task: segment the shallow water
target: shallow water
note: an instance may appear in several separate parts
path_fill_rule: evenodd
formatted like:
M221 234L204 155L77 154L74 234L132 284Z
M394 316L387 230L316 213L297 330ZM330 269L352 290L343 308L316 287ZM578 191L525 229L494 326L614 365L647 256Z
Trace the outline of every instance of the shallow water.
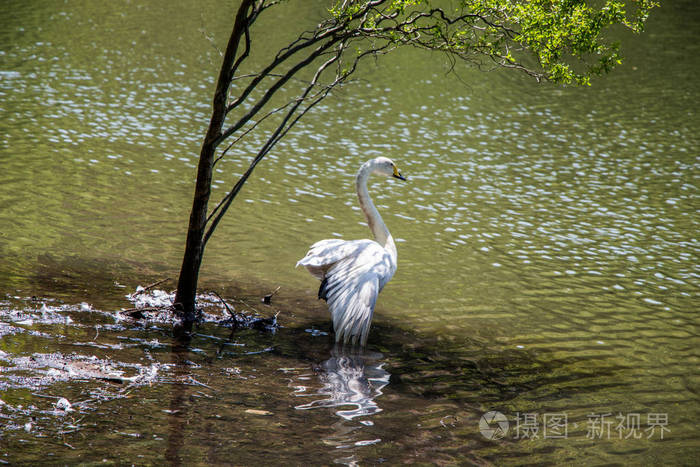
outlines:
M179 265L198 149L206 123L218 52L227 39L230 5L159 2L96 5L86 2L33 5L10 1L0 6L0 127L0 326L1 401L0 461L30 464L50 456L58 462L162 464L355 463L408 462L482 464L576 463L693 464L698 454L698 185L698 5L680 1L656 11L644 36L623 42L627 63L588 90L539 86L517 75L460 69L451 75L441 58L406 51L367 66L360 82L343 90L306 118L260 166L208 247L201 286L238 299L237 310L269 316L279 311L280 329L274 334L204 323L186 347L172 338L168 325L115 320L117 310L132 306L125 295L162 277L175 278ZM324 305L315 300L317 283L294 265L313 241L329 237L362 238L368 235L352 191L354 171L365 159L380 155L392 156L409 182L373 181L370 190L398 243L400 269L379 300L365 356L333 350ZM246 165L252 146L243 146L217 168L216 193L220 196ZM502 439L495 431L479 431L482 414L498 410L509 423ZM283 10L313 23L323 5L308 2L303 10ZM270 308L259 303L260 297L281 286ZM55 406L61 396L71 402L74 411L62 414ZM487 430L502 419L486 419Z

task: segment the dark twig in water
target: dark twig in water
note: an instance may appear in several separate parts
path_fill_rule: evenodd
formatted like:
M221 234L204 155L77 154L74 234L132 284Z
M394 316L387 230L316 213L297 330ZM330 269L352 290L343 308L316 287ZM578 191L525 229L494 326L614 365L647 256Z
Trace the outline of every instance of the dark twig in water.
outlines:
M237 318L234 312L235 311L231 309L227 303L217 292L213 291L212 292L220 301L224 306L229 315L235 320L237 320Z
M192 376L190 374L187 379L191 385L196 385L204 387L208 389L212 389L210 386L197 380Z
M267 305L269 305L273 296L278 293L281 288L281 286L278 286L273 292L267 295L266 295L262 298L262 302Z
M171 278L164 278L146 286L141 290L137 291L134 295L137 295L145 292L157 286L170 279Z

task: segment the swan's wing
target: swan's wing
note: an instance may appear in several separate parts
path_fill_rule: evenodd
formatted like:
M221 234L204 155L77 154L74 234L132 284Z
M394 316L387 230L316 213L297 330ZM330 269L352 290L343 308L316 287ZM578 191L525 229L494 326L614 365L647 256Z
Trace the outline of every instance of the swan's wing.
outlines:
M392 276L395 269L391 256L387 250L374 241L368 239L351 241L333 239L320 241L312 245L306 256L297 263L306 267L312 275L322 281L319 291L319 297L327 301L331 314L337 341L365 344L367 339L378 294Z
M315 277L320 280L323 280L328 270L341 260L345 258L357 256L359 251L363 249L368 243L376 243L369 240L364 240L348 241L337 239L328 239L317 242L311 246L305 257L298 261L296 266L303 266Z
M336 336L336 342L342 342L347 343L351 341L354 345L359 341L363 347L366 343L379 290L379 278L375 273L367 272L349 281L344 281L339 288L335 289L333 293L328 296L328 304L332 319Z
M337 341L350 342L355 343L359 340L363 346L366 342L377 297L382 288L389 280L393 274L391 257L387 251L374 241L359 241L353 254L346 256L338 261L326 271L319 292L319 296L327 301L332 317Z

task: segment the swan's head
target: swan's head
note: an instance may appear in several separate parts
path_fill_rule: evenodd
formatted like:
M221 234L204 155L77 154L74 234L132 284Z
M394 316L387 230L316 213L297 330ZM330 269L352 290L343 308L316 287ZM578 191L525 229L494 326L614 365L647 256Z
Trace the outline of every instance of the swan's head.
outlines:
M373 160L373 172L382 175L399 179L404 181L407 179L402 176L398 169L396 165L391 159L384 157L379 157Z

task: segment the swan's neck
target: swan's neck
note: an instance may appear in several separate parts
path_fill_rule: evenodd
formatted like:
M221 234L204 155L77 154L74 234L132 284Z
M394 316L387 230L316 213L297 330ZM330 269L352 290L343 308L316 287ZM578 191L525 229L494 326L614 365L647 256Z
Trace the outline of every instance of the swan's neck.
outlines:
M371 160L362 165L356 177L356 188L360 206L367 220L369 227L373 234L376 242L391 252L395 258L396 255L396 248L392 237L382 218L376 208L369 194L367 187L367 181L373 168Z

